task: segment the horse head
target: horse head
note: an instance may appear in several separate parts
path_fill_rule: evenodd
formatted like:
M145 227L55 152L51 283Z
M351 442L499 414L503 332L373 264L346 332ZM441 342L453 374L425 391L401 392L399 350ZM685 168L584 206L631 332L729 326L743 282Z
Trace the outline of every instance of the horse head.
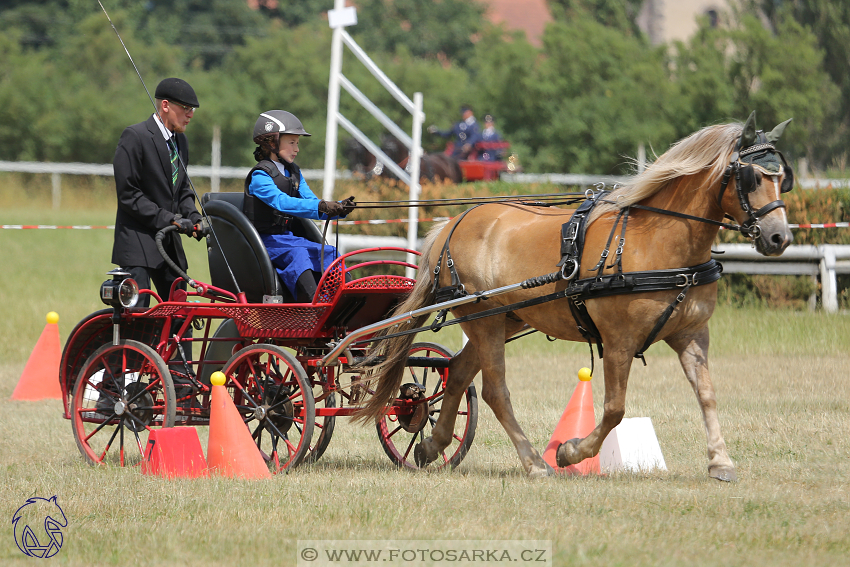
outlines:
M381 150L391 159L396 163L400 163L408 157L409 153L404 145L398 138L388 133L384 133L381 137Z
M791 190L794 183L793 171L780 151L774 146L791 119L779 124L769 134L755 128L755 111L753 111L744 125L742 131L723 176L718 202L723 212L736 220L741 226L743 232L753 238L756 249L762 254L768 256L779 256L793 240L788 224L784 203L779 196ZM734 191L724 192L728 184L735 187Z
M346 140L343 152L349 166L349 169L356 174L359 174L368 178L372 175L376 162L375 157L368 151L364 145L354 138L350 138Z

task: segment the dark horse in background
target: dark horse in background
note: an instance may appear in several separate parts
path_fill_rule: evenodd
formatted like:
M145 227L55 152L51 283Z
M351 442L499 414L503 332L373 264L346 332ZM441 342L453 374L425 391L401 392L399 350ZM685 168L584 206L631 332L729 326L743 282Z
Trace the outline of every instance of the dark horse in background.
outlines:
M439 152L438 154L423 154L420 163L420 182L427 181L431 182L438 181L457 183L463 182L463 173L457 161L451 157ZM374 176L379 176L390 179L396 179L395 175L381 164L364 146L351 137L346 143L344 153L351 171L368 179ZM409 172L409 150L400 140L389 134L382 134L380 149L400 167Z

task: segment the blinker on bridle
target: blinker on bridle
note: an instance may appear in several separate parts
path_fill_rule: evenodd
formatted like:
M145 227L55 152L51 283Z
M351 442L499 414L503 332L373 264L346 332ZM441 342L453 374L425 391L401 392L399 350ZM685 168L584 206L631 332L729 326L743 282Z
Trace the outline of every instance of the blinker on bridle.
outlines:
M757 238L760 233L758 220L777 208L786 208L783 200L776 200L754 211L749 201L749 194L755 191L757 187L757 180L756 171L773 179L774 184L778 184L778 177L784 173L784 178L779 188L779 193L786 193L792 191L794 182L793 171L780 151L776 150L774 145L766 141L764 134L760 131L756 134L762 142L734 152L731 157L729 164L724 171L717 203L719 207L730 179L734 173L736 182L736 190L742 210L749 216L748 220L741 224L740 232L752 238Z

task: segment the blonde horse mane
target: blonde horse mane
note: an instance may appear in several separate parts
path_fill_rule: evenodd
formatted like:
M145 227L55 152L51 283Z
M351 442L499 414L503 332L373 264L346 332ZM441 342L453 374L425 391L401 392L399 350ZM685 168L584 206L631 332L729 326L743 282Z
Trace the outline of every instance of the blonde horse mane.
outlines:
M732 153L734 143L740 138L743 128L742 123L733 123L706 127L678 141L652 163L629 184L617 189L605 197L606 201L595 207L587 222L592 222L602 215L627 207L653 195L667 186L671 181L683 177L707 172L706 187L719 181Z

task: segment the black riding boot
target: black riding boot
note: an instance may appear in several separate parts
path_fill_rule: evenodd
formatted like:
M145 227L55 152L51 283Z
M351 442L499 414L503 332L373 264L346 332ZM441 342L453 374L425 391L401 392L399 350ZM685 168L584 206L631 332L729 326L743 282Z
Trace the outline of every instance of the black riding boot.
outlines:
M297 294L296 298L296 302L301 303L311 303L317 290L317 282L312 270L305 270L299 277L296 283L296 290Z

